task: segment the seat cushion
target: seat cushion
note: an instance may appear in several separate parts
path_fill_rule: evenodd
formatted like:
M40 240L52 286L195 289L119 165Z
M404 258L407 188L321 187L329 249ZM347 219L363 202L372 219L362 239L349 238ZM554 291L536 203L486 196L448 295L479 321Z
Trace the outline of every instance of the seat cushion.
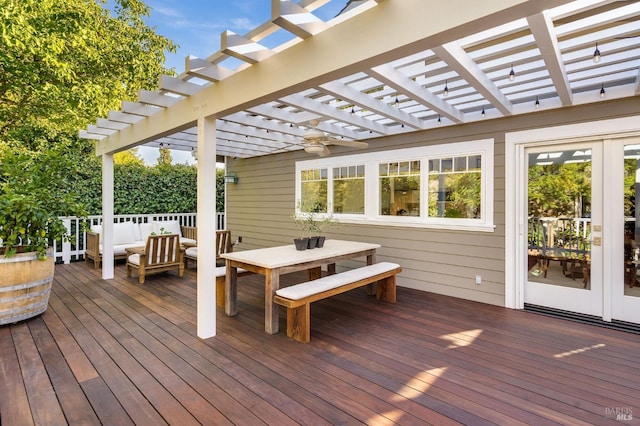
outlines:
M128 262L134 265L140 266L140 255L138 254L133 254L128 257Z
M297 300L351 283L393 270L400 267L398 264L389 262L382 262L369 265L332 275L328 275L318 279L298 284L275 291L279 296L293 300Z
M197 259L197 247L190 247L185 250L185 256Z

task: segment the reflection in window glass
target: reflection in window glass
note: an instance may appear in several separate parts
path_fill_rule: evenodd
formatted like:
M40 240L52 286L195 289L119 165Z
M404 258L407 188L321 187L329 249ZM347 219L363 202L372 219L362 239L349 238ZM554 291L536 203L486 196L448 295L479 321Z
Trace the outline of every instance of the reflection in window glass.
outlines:
M420 161L409 161L411 162L387 163L379 164L380 188L380 214L390 216L420 216Z
M624 290L625 296L640 297L640 291L637 290L640 285L640 225L638 207L640 200L640 145L625 145L624 150L624 222Z
M481 190L480 155L473 156L461 156L453 158L433 159L428 161L430 166L428 183L429 203L429 217L456 218L480 218L481 206Z
M327 213L327 185L328 181L327 168L323 169L319 169L305 170L301 171L301 200L300 211L311 212Z
M360 166L354 166L335 168L333 170L333 212L347 214L364 214L365 198L365 184L364 165Z

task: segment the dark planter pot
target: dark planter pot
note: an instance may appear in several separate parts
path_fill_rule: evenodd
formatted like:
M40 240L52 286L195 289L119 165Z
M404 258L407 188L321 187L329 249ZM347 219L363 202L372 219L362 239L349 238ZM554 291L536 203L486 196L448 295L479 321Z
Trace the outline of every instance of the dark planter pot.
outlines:
M311 249L316 248L318 240L318 237L311 237L309 238L308 247L306 248Z
M297 238L293 240L296 248L296 250L300 251L308 249L307 248L309 243L309 239L307 238Z
M316 247L321 248L324 246L326 236L318 236L317 238L317 242Z

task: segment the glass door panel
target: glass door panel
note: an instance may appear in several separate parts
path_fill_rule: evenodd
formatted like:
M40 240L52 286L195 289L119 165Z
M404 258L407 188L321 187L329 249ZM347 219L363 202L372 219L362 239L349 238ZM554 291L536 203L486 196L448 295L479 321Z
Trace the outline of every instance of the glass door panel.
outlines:
M613 251L612 269L611 278L612 284L610 290L612 294L612 319L636 323L640 323L640 140L628 141L616 141L612 143L612 150L617 153L615 161L620 161L620 153L624 153L623 168L623 176L612 172L611 183L615 190L616 197L613 202L618 204L613 225L618 232L613 241L617 244L618 249ZM609 184L606 180L610 176L605 176L605 185Z
M593 273L594 261L599 262L598 256L594 260L592 244L601 245L601 220L599 194L600 163L593 160L600 157L601 145L594 143L530 148L527 151L528 167L528 272L525 290L525 303L601 316L603 306L595 298L601 296L601 275ZM601 265L597 263L596 270L601 271ZM598 227L595 233L593 223Z

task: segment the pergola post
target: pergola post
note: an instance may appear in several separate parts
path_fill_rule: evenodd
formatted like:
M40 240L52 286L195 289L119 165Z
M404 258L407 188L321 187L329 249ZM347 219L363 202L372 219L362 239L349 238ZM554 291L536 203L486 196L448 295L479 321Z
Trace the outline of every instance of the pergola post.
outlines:
M103 248L102 259L102 279L114 279L114 259L113 236L114 208L114 160L113 153L104 153L102 157L102 232L100 236Z
M216 119L211 116L197 119L197 149L198 155L197 172L197 230L198 252L197 287L197 335L201 338L208 338L216 335L216 277L215 273L216 263L216 253L215 246L217 221L216 220Z

